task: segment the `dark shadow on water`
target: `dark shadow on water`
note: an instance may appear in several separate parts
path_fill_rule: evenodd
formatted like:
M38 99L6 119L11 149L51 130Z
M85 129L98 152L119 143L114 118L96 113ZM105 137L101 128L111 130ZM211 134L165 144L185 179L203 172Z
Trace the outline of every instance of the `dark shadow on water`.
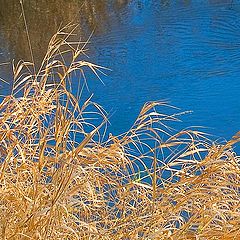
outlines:
M53 1L43 0L26 0L22 2L25 14L32 47L34 56L37 62L40 62L45 52L49 41L53 34L58 30L60 26L64 26L70 23L78 23L79 26L76 32L79 36L86 39L94 29L96 34L104 33L105 30L119 10L125 6L128 2L127 0L118 0L113 2L102 0L72 0L68 1L64 0ZM29 52L29 48L27 40L26 29L24 23L20 2L17 0L0 0L0 61L7 61L13 58L17 60L22 59L27 60L31 60Z

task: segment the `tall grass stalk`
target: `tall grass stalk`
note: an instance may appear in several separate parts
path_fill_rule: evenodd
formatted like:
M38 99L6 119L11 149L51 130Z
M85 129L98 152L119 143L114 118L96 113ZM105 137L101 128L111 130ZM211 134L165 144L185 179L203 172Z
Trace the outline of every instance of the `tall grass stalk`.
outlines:
M177 120L179 114L166 115L159 110L169 106L163 102L150 102L145 104L131 129L119 136L110 136L103 141L107 119L105 111L90 99L79 101L80 95L75 96L71 90L73 85L78 85L80 90L86 86L84 71L88 66L96 75L105 69L97 65L83 60L85 55L85 44L70 42L72 31L67 33L67 29L62 29L52 37L47 52L40 68L35 71L33 63L23 61L13 66L14 78L12 94L4 98L0 105L0 232L2 239L240 239L240 179L239 158L233 150L235 144L239 142L240 135L236 134L231 140L223 144L218 144L209 140L203 132L188 129L175 133L169 126L169 122ZM95 126L92 119L98 117L100 124ZM78 77L79 83L72 83L74 74Z

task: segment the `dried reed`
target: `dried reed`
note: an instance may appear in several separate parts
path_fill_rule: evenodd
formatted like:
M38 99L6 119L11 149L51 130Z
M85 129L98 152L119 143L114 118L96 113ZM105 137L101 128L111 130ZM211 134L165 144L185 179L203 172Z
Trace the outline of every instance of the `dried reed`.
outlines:
M239 158L233 150L233 146L239 141L240 136L236 135L229 141L224 144L218 144L209 140L204 133L188 129L176 133L168 127L170 121L176 121L178 114L167 115L160 113L159 108L168 106L163 102L150 102L145 104L134 125L128 132L118 136L110 136L103 141L107 119L103 109L89 99L80 102L81 91L86 85L83 68L88 67L97 75L101 67L83 60L86 45L69 41L73 32L64 28L54 35L50 42L46 55L38 71L34 70L34 65L29 62L20 62L13 67L14 79L12 94L4 98L0 105L0 204L0 234L3 239L208 239L240 239L240 179ZM72 82L77 76L79 80L79 90L75 96L72 91ZM102 122L96 127L92 120L96 117Z

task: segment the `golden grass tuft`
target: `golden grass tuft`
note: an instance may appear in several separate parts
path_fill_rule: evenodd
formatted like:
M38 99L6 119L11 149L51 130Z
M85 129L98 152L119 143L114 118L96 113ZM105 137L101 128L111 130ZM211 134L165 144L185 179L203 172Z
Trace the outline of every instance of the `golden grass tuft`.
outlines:
M97 75L101 67L83 60L85 55L85 44L70 42L72 31L66 33L68 29L61 29L51 40L45 57L40 68L37 72L31 62L20 62L13 67L14 79L12 94L4 98L0 105L0 220L0 234L3 239L208 239L240 239L240 177L239 158L233 150L234 145L239 142L240 135L236 135L229 141L223 144L218 144L209 140L204 133L194 130L172 131L168 126L169 121L176 121L178 114L167 115L160 113L159 108L168 106L163 102L150 102L145 104L132 128L128 132L118 136L111 136L103 138L107 124L107 118L103 109L90 99L80 101L82 89L86 86L84 68L88 67ZM78 79L79 92L74 95L72 89L72 79ZM95 118L102 122L95 127Z

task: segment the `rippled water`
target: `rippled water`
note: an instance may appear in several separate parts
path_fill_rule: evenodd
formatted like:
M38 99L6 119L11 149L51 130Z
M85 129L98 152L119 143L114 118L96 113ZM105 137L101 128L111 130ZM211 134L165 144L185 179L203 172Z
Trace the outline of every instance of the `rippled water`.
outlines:
M112 129L116 132L120 132L122 128L127 129L131 124L145 101L160 99L165 99L184 110L193 110L193 114L183 117L184 122L181 126L199 125L210 127L209 132L228 138L240 129L240 79L239 75L240 69L240 5L231 3L231 1L212 1L208 3L202 1L186 4L175 4L163 7L158 1L135 1L128 5L121 14L122 23L111 29L106 35L94 39L94 48L97 62L106 66L110 66L113 71L105 81L106 85L99 93L96 88L95 98L104 106L116 112L111 119Z
M92 39L89 54L94 62L112 69L104 79L105 85L93 80L93 76L89 74L89 83L91 91L94 92L94 100L101 104L111 115L111 124L110 129L115 135L127 130L131 126L145 101L166 99L172 104L179 107L183 110L190 110L194 112L180 118L184 121L177 125L178 130L187 126L205 126L209 128L207 131L217 136L229 138L240 129L240 79L239 75L240 69L240 1L223 0L199 1L161 1L157 0L147 1L147 0L119 1L124 3L121 7L114 11L110 8L106 13L108 17L103 26L104 31L97 31ZM2 35L0 31L0 40Z

